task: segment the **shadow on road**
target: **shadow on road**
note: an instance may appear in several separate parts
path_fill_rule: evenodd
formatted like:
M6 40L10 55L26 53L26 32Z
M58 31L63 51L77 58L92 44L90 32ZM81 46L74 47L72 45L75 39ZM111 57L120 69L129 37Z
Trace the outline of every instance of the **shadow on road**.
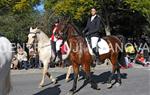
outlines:
M66 74L63 74L57 77L57 81L60 81L65 79L66 78ZM73 74L70 74L70 79L73 80Z
M57 77L57 81L60 81L66 79L66 74L63 74ZM85 75L85 74L82 70L79 72L79 76L82 78L79 78L79 81L84 79ZM72 81L74 78L74 74L72 72L69 77L71 79L68 81Z
M92 74L92 78L97 84L100 83L104 84L107 83L108 79L111 74L111 72L109 71L105 72L104 72L98 75ZM85 80L83 84L79 89L77 89L75 93L76 93L86 86L88 84ZM57 77L58 82L59 81L63 80L64 78L65 80L66 74L64 74ZM81 70L80 75L81 76L82 76L79 80L79 81L84 79L85 76L83 72ZM127 74L126 73L122 73L121 76L122 79L127 79ZM113 80L116 80L117 78L117 74L115 74L113 78ZM73 79L73 75L72 73L70 77L71 79L72 81ZM54 95L59 95L57 94L51 94ZM37 95L41 95L41 94L35 94ZM45 95L43 93L42 95Z
M109 71L107 72L105 72L99 75L96 75L92 74L92 78L97 84L100 83L104 84L107 83L108 79L111 74L111 72ZM88 84L85 80L83 84L75 93L77 93L78 92ZM122 79L127 79L127 74L126 73L122 73L121 76ZM117 79L117 74L115 74L113 78L113 80Z
M111 74L111 72L109 71L105 72L103 72L103 73L99 75L94 75L93 73L92 77L96 83L100 83L104 84L107 83L108 79ZM121 79L127 79L127 74L125 73L121 73ZM117 79L117 74L115 74L113 78L113 80Z
M59 87L61 85L55 85L57 86L47 88L35 94L32 95L60 95L61 91Z

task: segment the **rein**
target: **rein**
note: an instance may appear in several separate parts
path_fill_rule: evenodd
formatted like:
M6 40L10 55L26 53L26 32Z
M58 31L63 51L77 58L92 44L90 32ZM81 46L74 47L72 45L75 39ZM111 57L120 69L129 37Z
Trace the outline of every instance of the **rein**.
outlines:
M50 44L46 45L39 48L44 48L50 46L52 44Z

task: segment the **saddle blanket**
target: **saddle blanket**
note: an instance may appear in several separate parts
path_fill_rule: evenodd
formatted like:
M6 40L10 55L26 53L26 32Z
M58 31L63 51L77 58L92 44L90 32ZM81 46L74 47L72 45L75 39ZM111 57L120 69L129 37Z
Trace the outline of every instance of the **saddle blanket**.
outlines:
M66 41L61 47L61 51L62 55L68 54L67 53L69 49L68 43Z
M110 50L108 43L103 39L101 37L101 39L98 43L98 47L99 55L105 54L109 52ZM86 39L88 46L89 51L91 55L95 55L94 54L90 45L87 39Z

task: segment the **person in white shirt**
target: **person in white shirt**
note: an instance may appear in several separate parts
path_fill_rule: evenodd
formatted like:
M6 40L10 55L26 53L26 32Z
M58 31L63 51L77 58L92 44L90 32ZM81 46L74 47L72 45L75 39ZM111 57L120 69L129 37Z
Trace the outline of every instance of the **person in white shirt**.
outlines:
M87 24L84 30L83 31L84 36L85 35L88 40L88 41L90 44L94 54L95 54L96 58L96 64L99 64L100 60L99 52L98 52L97 48L98 42L100 39L100 18L96 13L96 9L94 8L91 9L91 14L92 16L88 19Z
M23 69L21 68L28 69L28 64L29 66L27 56L27 52L22 49L24 48L19 48L17 51L17 58L20 64L20 68Z

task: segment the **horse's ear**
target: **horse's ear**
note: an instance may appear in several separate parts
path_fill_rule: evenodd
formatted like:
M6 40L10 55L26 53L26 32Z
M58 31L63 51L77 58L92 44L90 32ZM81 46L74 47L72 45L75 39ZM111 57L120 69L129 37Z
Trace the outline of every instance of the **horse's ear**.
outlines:
M30 26L30 33L33 29L32 26L31 28Z

